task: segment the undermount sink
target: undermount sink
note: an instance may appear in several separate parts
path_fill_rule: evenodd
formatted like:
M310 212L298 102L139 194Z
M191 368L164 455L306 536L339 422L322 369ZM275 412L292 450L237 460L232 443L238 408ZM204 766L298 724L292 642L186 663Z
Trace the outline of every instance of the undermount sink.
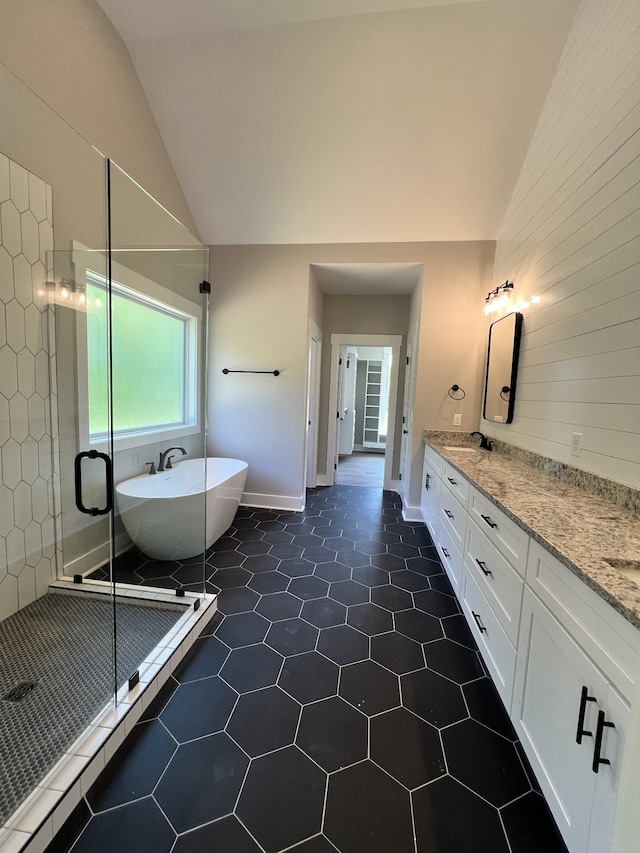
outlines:
M475 453L477 449L473 447L451 446L444 446L444 450L445 449L449 451L464 452L471 452Z
M604 561L617 570L625 577L633 582L640 587L640 560L615 558L604 558Z

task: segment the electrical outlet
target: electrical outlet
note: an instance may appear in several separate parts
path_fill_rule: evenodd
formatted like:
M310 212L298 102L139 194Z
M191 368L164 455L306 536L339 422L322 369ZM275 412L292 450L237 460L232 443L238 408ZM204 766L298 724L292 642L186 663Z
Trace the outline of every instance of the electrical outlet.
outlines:
M577 457L581 457L582 442L583 434L577 432L572 434L571 451L571 455Z
M460 426L462 423L462 416L459 412L458 414L454 414L453 419L453 425L456 426Z

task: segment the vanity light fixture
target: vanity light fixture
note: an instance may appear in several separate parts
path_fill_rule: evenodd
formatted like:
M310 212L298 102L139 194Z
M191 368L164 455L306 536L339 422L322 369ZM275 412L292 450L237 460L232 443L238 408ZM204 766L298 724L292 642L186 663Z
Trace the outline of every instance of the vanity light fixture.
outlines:
M86 312L87 308L87 298L85 286L70 279L62 278L59 282L53 281L45 281L45 286L44 295L47 302L51 304L67 307L79 311Z
M486 315L494 313L506 307L511 297L514 286L513 282L506 281L504 284L497 286L494 290L489 292L485 300L484 312Z

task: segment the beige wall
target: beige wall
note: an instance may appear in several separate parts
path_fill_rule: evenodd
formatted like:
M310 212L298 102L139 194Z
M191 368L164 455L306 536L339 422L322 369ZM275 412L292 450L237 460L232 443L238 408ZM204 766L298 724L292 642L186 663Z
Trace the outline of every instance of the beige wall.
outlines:
M0 33L0 61L82 136L107 157L111 158L192 231L197 234L195 225L172 167L130 57L121 39L95 0L66 0L62 2L36 2L20 0L2 0ZM44 145L45 139L39 136L38 143Z
M304 499L307 337L306 332L310 310L309 279L311 264L362 263L419 263L424 267L422 293L412 299L412 322L418 322L420 340L417 360L414 431L411 452L410 504L418 506L422 463L422 430L427 427L439 429L451 428L453 414L446 391L455 381L466 389L462 430L477 427L482 387L487 322L481 311L491 278L494 243L486 242L253 246L211 247L211 278L213 289L210 305L209 422L209 453L245 458L249 465L247 491L254 501L270 505L298 506ZM242 369L280 369L281 377L234 375L222 376L223 367ZM369 321L361 311L353 321L359 327L343 331L361 331ZM322 321L324 334L323 358L330 344L326 312Z
M640 248L640 163L638 142L640 89L638 62L640 52L639 3L635 0L613 3L599 0L581 4L497 242L495 282L514 280L516 301L538 296L540 302L525 309L514 421L508 427L483 421L487 432L508 442L635 487L640 487ZM582 433L582 456L571 456L572 433Z

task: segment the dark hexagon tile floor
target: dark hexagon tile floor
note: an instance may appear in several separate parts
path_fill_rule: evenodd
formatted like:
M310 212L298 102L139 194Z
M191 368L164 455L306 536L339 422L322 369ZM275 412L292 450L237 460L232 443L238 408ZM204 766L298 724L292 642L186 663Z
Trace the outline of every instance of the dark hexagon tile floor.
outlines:
M566 852L493 684L488 677L425 525L403 521L399 496L373 488L337 485L308 491L306 511L295 513L241 507L232 526L206 555L207 588L219 592L218 612L50 846L47 853L94 853L126 850L135 853L193 853L216 849L237 853L368 853L387 850L396 853L493 853ZM152 582L167 588L194 583L192 563L154 562L137 552L123 561L130 583Z

